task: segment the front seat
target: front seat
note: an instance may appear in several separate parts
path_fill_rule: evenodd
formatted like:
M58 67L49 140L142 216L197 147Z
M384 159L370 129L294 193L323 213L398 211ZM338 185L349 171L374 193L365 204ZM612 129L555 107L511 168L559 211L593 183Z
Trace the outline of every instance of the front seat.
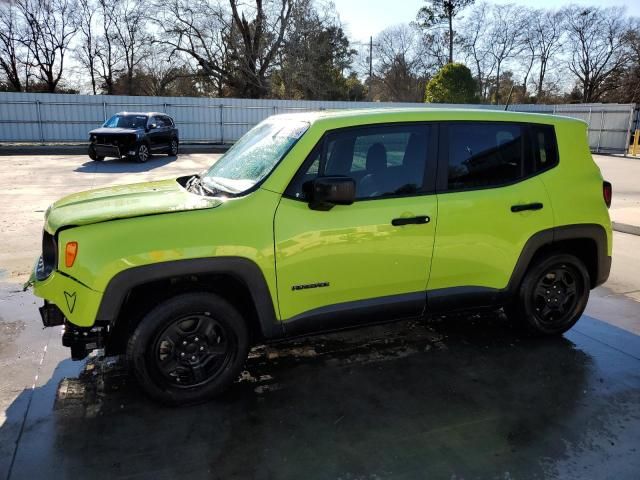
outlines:
M366 198L385 193L385 187L387 168L387 153L386 149L382 143L375 143L368 149L366 161L366 173L360 182L357 191L358 198Z

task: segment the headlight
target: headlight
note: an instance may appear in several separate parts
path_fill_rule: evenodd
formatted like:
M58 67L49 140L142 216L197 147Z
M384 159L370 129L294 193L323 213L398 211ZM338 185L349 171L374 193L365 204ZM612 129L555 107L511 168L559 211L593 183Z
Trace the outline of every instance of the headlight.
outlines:
M56 267L57 259L57 243L55 237L44 231L43 233L42 250L42 254L38 262L36 270L36 276L37 280L42 281L49 277Z

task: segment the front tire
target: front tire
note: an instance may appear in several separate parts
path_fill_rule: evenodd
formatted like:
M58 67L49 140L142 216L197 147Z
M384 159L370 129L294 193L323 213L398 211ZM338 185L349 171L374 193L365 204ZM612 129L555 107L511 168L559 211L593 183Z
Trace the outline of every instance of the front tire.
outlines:
M587 305L590 291L590 278L587 270L583 262L573 255L565 254L550 254L540 258L536 263L529 268L523 280L515 303L506 309L507 316L516 322L531 334L539 336L550 336L561 335L567 331L578 321Z
M182 405L202 402L222 393L238 376L247 357L249 346L248 331L244 320L234 307L217 295L210 293L188 293L174 297L158 305L144 317L129 340L127 348L127 362L143 390L154 399L169 405Z
M147 162L151 155L149 147L146 143L141 143L137 148L135 158L139 163L143 163Z
M105 157L103 156L98 156L93 145L90 145L88 151L88 155L91 160L98 161L103 161Z

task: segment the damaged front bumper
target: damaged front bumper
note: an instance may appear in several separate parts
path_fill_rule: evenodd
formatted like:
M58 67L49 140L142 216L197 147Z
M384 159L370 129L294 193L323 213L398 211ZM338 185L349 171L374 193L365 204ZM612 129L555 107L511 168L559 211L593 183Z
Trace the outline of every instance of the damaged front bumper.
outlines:
M43 306L39 310L44 327L51 327L64 325L64 331L62 337L62 345L71 349L71 358L74 360L81 360L87 357L90 352L96 349L102 349L105 345L105 336L108 331L108 326L79 327L71 323L67 320L62 312L56 305L45 300Z
M78 360L86 357L90 351L104 347L104 339L108 331L108 325L103 325L96 322L96 316L102 296L100 292L95 291L73 278L58 271L54 271L44 280L38 281L34 272L24 286L25 290L33 285L35 295L44 299L44 305L39 310L44 327L50 327L64 325L64 331L62 341L63 345L71 348L72 359Z

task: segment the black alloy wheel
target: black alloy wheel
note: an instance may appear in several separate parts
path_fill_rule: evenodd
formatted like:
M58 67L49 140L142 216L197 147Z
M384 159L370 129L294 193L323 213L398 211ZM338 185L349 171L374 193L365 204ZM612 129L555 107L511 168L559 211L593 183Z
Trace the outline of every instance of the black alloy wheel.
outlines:
M568 264L559 264L552 267L538 279L537 285L533 293L533 302L535 309L535 315L541 324L552 326L565 323L573 314L579 301L580 297L583 293L578 280L578 274L572 266Z
M578 320L586 307L590 291L590 279L589 274L583 262L573 255L559 253L543 255L529 268L522 282L515 304L505 309L507 316L526 328L528 332L537 335L559 335L570 329Z
M145 163L150 157L151 156L149 148L146 143L141 143L138 147L137 151L136 156L137 161L141 163Z
M153 346L153 355L154 367L164 378L167 382L176 387L185 388L200 386L213 380L228 364L231 358L231 353L237 348L235 337L228 332L223 324L212 318L208 312L188 315L177 319L168 325L157 337Z
M174 138L171 140L169 154L171 156L177 156L178 152L178 140L175 138Z
M169 405L183 405L201 402L220 394L229 387L238 376L248 355L249 345L249 336L245 320L231 304L214 293L206 292L195 292L177 295L159 304L142 318L129 339L127 347L127 362L143 390L154 399Z

